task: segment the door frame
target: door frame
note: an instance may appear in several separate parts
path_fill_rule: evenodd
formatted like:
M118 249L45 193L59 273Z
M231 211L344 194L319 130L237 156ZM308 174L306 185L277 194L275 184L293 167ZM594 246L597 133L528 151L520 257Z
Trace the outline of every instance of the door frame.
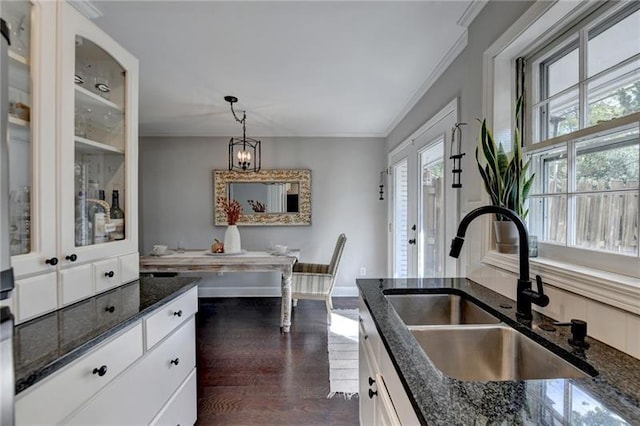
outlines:
M448 209L452 202L455 207L454 214L445 214L445 238L451 238L455 235L460 213L460 189L452 191L451 186L453 182L451 162L449 158L451 154L450 129L444 129L434 132L444 119L452 115L455 123L459 122L459 98L455 97L444 107L435 114L401 143L388 153L387 170L389 174L388 229L389 234L387 256L388 270L392 276L394 272L394 255L393 251L394 231L393 213L395 197L392 170L393 165L403 158L407 156L409 171L408 189L409 193L409 223L417 223L417 202L419 194L418 176L412 173L418 171L418 157L421 152L428 147L429 143L415 147L415 142L431 132L428 142L432 142L438 139L436 135L444 133L444 173L445 201ZM445 276L457 276L459 265L457 260L452 258L446 260L445 271ZM409 255L409 277L417 274L417 244ZM411 271L412 263L416 265L415 270Z

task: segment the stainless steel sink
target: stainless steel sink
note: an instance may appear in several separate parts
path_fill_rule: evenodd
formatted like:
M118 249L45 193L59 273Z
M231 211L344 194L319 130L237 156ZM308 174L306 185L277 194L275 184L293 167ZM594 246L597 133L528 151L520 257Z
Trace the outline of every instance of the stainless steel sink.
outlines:
M408 327L429 358L442 373L455 379L467 381L495 381L560 378L582 378L590 376L555 354L514 329L503 325L493 326L419 327Z
M500 320L487 312L468 299L455 294L386 294L386 298L406 325L444 325L467 324L498 324Z

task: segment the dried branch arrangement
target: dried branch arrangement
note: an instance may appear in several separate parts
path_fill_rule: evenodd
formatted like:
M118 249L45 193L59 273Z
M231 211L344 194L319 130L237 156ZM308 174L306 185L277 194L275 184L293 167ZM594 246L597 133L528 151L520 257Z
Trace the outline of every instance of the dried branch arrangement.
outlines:
M228 200L227 197L218 197L217 201L222 207L227 217L227 221L228 225L234 225L236 224L243 209L239 202L235 200Z

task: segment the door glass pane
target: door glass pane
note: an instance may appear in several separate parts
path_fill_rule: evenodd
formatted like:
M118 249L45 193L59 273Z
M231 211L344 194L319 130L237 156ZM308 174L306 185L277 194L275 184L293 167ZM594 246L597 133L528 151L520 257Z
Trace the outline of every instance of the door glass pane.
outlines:
M3 2L2 7L3 18L7 21L10 30L11 44L9 48L8 71L8 141L10 172L10 216L9 221L10 231L10 255L28 254L32 249L31 244L31 190L33 178L33 172L32 163L33 155L31 125L32 94L30 61L31 3L27 1L16 1L14 2Z
M404 159L394 165L392 169L392 173L394 189L393 210L394 237L393 248L393 266L394 278L404 278L408 277L408 210L408 168L407 159Z
M124 221L126 216L125 189L125 102L126 72L116 60L91 40L77 36L76 41L75 72L75 108L74 125L75 153L74 166L75 188L75 246L81 246L104 243L124 239Z
M420 153L420 168L421 178L419 206L419 217L418 221L420 225L418 237L418 277L441 277L444 273L444 167L443 159L444 141L441 140Z

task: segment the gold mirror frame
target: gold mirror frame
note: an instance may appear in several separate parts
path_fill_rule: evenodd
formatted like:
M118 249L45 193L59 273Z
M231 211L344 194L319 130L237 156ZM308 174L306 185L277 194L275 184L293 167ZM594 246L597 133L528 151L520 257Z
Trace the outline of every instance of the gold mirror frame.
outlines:
M227 226L227 220L225 212L217 201L219 197L228 197L228 184L233 183L256 183L298 182L299 188L298 213L250 213L242 212L236 225L252 226L273 225L289 225L294 226L311 225L311 170L293 169L277 169L263 170L256 172L243 172L224 170L214 170L213 176L214 180L214 225L219 226Z

